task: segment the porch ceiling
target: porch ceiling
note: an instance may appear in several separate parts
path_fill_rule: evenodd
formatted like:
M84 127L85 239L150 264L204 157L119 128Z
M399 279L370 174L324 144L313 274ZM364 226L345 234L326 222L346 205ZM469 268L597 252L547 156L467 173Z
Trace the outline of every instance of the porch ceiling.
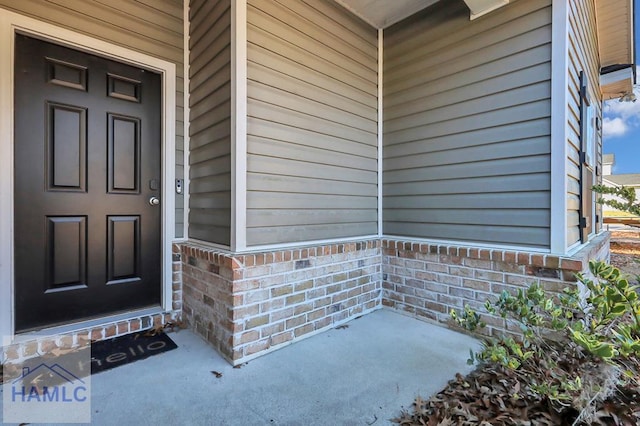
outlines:
M607 71L617 71L625 66L629 66L630 72L617 74L621 77L617 81L613 81L613 76L609 76L602 86L604 98L608 99L621 96L625 93L631 91L635 82L634 28L635 24L633 13L633 0L596 0L597 28L600 62L605 76Z
M378 29L383 29L392 25L436 3L441 0L334 0L368 23ZM510 0L464 0L470 11L470 19L474 19L494 10L509 3Z
M365 21L377 28L385 28L439 1L440 0L342 0L334 0Z

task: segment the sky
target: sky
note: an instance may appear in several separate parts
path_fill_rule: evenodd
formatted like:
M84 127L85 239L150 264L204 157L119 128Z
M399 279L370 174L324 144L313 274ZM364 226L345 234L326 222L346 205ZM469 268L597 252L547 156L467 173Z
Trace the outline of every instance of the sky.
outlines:
M603 119L603 150L605 154L614 153L615 159L613 174L640 173L640 85L636 85L634 91L638 99L636 102L620 102L616 99L604 102ZM640 27L635 36L636 59L638 58L640 39ZM635 20L640 26L640 12L636 6L635 15ZM640 83L640 67L637 67L638 82Z
M616 99L604 102L603 119L603 150L605 154L613 153L616 157L612 174L640 173L640 87L636 86L634 91L638 99L636 102L620 102ZM640 67L638 67L638 76L640 79Z

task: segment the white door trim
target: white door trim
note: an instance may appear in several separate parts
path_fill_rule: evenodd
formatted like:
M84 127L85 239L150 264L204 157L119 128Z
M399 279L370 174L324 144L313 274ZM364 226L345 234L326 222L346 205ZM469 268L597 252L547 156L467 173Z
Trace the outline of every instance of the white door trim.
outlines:
M175 233L175 200L174 193L175 159L176 70L175 64L120 46L9 11L0 8L0 335L13 338L15 329L14 312L13 209L14 205L13 188L13 90L14 38L16 31L49 41L160 73L162 77L162 169L163 176L162 195L162 260L163 266L162 281L162 309L172 310L172 252L171 247Z

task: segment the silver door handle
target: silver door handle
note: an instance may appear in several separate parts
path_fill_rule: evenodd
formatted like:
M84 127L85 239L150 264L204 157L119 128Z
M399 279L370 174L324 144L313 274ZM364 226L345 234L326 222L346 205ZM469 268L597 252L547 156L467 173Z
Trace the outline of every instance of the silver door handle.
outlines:
M155 206L160 204L160 199L154 196L153 196L149 199L149 203L151 206Z

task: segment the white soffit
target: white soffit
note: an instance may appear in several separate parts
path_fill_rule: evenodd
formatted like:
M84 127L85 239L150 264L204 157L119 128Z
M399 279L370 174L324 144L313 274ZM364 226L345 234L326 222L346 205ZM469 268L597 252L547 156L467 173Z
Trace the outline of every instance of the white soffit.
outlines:
M464 0L471 12L470 19L474 19L484 15L492 11L508 4L510 0Z
M416 13L425 8L438 2L440 0L334 0L338 3L362 19L376 28L383 29L392 25Z
M596 0L596 7L598 43L600 60L601 67L623 64L633 64L635 60L633 52L634 47L633 30L634 26L632 5L634 0Z
M604 99L619 98L625 94L632 92L635 76L633 72L635 67L634 40L634 29L635 25L633 13L633 0L596 0L596 13L598 46L601 70L608 67L616 71L603 73L600 78L601 88Z

